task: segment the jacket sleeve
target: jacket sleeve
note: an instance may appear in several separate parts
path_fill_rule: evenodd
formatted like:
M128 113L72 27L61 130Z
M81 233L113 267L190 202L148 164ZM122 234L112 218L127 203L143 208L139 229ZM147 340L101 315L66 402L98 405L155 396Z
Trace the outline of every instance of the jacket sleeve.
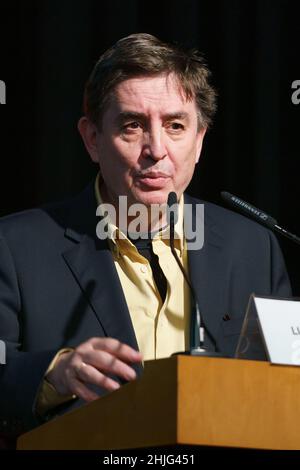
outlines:
M26 327L26 320L23 316L22 307L22 298L19 287L17 274L9 248L4 238L0 234L0 339L5 350L5 358L3 355L0 367L0 434L11 436L17 435L39 424L33 408L37 391L43 376L56 351L46 351L28 352L24 351L22 344L21 324Z

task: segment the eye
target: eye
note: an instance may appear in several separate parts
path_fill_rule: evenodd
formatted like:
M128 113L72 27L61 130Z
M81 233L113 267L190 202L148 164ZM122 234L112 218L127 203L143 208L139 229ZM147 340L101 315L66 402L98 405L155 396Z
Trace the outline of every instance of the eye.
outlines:
M137 122L131 122L133 123L129 123L128 126L129 127L134 128L138 128L139 127L139 123Z
M125 124L123 128L126 130L135 130L140 128L141 126L139 122L135 121Z
M169 128L173 131L179 131L184 129L184 125L179 122L172 122L171 124L170 122Z

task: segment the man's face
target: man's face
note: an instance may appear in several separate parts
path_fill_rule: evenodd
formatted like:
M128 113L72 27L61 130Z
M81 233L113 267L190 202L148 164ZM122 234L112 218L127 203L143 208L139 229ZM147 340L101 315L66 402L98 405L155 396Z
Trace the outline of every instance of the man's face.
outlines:
M98 161L104 182L104 195L108 202L118 203L118 196L127 195L129 205L136 202L144 203L145 205L166 203L169 191L175 191L179 198L191 180L195 165L200 155L205 129L199 129L195 100L187 101L174 78L170 76L157 76L151 77L132 78L122 82L116 87L114 94L103 116L101 130L96 133L96 153L93 159Z

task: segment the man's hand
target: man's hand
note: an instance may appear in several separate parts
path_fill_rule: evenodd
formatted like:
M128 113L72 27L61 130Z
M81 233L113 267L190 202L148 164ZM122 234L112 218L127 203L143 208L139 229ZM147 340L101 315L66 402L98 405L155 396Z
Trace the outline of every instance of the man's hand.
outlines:
M46 378L55 388L60 395L70 395L74 394L88 402L97 399L98 395L87 387L87 384L92 384L111 391L118 389L121 385L109 377L105 374L115 375L129 381L136 379L136 372L127 364L142 362L142 357L141 353L124 344L113 338L92 338L81 344L71 352L63 353L58 359L53 370L49 372Z

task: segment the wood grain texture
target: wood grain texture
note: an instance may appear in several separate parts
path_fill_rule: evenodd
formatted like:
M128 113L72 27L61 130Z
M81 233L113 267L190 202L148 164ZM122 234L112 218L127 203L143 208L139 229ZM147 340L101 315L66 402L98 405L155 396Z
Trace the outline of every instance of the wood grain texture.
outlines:
M143 377L96 401L46 424L20 437L18 441L18 449L102 449L109 450L179 444L267 449L300 449L300 439L298 429L300 421L300 367L277 366L264 362L224 359L178 356L172 358L146 362Z

